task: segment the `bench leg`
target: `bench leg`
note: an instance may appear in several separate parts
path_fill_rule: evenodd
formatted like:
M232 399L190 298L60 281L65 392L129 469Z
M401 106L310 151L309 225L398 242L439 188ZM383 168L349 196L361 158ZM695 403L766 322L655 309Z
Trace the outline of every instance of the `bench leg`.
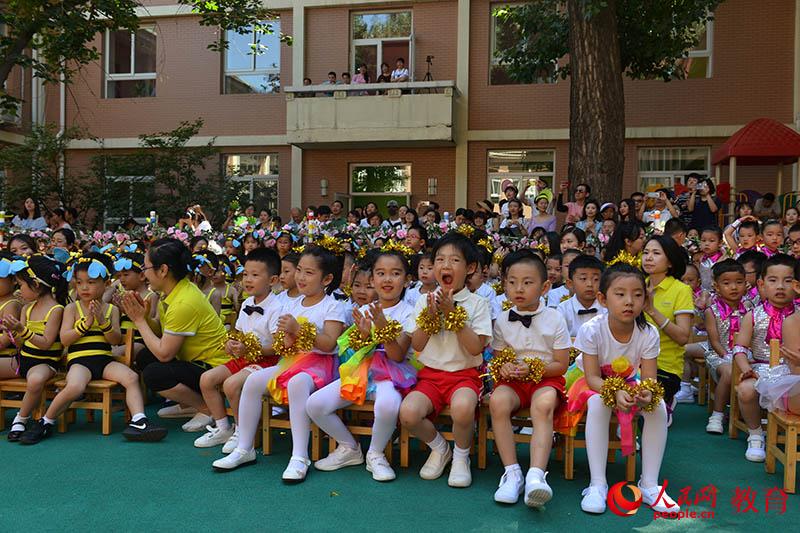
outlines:
M765 471L771 474L775 473L776 461L776 457L774 451L777 445L778 425L771 412L768 416L768 420L766 442L766 450Z
M486 469L487 465L488 445L488 416L487 409L481 408L479 416L478 425L478 468L482 470Z
M409 465L409 433L406 428L401 426L400 437L400 466L406 469Z
M794 494L796 489L796 474L798 449L797 430L797 426L787 426L786 431L785 454L786 460L784 466L784 490L788 493Z
M271 429L270 425L271 421L271 404L267 401L262 402L262 449L263 455L267 456L271 454L272 443L271 438Z
M111 431L112 411L112 397L111 391L108 389L103 391L102 400L102 435L110 435ZM94 413L91 409L88 413Z
M311 430L311 457L312 461L319 461L321 454L321 431L318 426L312 423Z
M571 480L574 478L574 436L570 435L566 435L564 439L564 470L566 479Z

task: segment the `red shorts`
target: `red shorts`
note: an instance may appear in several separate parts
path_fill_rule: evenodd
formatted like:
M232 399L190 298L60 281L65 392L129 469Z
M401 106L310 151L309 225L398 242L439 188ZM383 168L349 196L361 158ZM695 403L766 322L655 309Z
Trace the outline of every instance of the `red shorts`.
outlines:
M417 382L413 390L423 393L432 402L433 410L429 418L435 418L444 408L450 404L452 396L457 389L466 388L474 391L480 399L482 383L477 367L454 372L439 370L427 367L423 367L417 374Z
M232 375L237 373L242 370L249 367L256 370L273 366L277 364L278 357L276 356L264 359L257 363L253 363L243 358L231 359L224 366L230 371Z
M505 386L511 388L515 393L519 399L520 404L519 409L528 409L531 405L531 398L536 391L544 387L551 387L555 389L558 395L560 404L564 404L566 400L565 389L565 378L562 376L548 377L543 379L538 383L515 381L503 381L496 384L495 389L500 386Z

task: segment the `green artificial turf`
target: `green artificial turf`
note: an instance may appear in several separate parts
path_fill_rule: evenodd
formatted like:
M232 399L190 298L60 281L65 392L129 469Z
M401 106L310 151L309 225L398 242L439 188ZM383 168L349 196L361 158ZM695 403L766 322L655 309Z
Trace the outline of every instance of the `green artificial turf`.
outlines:
M361 466L328 473L311 470L305 483L291 486L282 484L280 476L288 460L290 437L285 431L274 438L276 452L270 458L259 455L258 464L225 474L212 472L211 462L220 456L219 449L195 449L191 443L199 434L181 433L179 420L162 421L171 431L163 442L152 444L124 442L121 414L116 415L113 435L102 437L98 423L86 423L82 419L65 434L59 434L33 447L7 443L3 432L0 446L5 482L5 511L0 516L0 530L163 531L211 530L216 531L577 531L635 529L643 531L676 531L714 529L745 531L766 527L789 531L797 529L799 498L790 494L784 515L775 506L767 515L764 502L767 489L782 485L782 467L775 476L766 474L763 465L744 460L745 441L705 434L706 407L680 405L671 429L661 475L668 480L670 495L677 500L681 489L690 485L693 496L699 488L713 484L718 490L714 519L654 520L651 510L642 507L633 517L620 517L608 511L602 516L585 515L580 509L581 490L588 484L588 467L583 449L576 452L574 481L564 480L562 462L551 461L548 479L555 496L543 511L529 509L521 502L511 507L494 503L493 497L502 469L498 457L491 453L487 470L479 471L473 458L473 485L467 489L449 489L445 476L435 481L423 481L417 473L427 454L414 445L409 469L398 469L398 479L390 483L376 483ZM755 505L759 513L738 513L732 502L737 487L756 490ZM609 485L623 479L625 464L619 460L608 467ZM527 468L528 446L519 446L523 469ZM712 510L707 502L689 510Z

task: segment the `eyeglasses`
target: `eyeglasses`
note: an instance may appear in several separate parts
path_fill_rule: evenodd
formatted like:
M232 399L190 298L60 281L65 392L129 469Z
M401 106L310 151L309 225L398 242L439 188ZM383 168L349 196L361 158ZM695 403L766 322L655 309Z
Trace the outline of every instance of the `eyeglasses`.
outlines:
M141 272L144 272L148 270L156 268L153 266L149 266L151 267L143 267L141 268Z
M579 188L574 192L581 193L585 193L587 192L586 189Z

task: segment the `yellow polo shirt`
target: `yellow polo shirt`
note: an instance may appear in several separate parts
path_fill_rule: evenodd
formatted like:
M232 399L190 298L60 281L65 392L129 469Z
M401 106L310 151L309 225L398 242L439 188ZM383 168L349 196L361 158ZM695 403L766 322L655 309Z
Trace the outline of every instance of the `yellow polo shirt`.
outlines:
M163 332L184 337L184 341L176 356L178 360L203 362L215 367L225 363L230 359L223 348L226 337L226 331L220 318L202 292L185 277L174 288L169 295L159 301L159 312Z
M654 304L655 308L673 323L676 315L685 314L694 315L694 305L691 288L687 285L669 275L656 286L654 297ZM660 340L660 353L658 357L658 369L680 376L683 372L685 347L680 345L673 340L662 330L659 334ZM647 320L657 328L661 324L656 324L648 315Z

